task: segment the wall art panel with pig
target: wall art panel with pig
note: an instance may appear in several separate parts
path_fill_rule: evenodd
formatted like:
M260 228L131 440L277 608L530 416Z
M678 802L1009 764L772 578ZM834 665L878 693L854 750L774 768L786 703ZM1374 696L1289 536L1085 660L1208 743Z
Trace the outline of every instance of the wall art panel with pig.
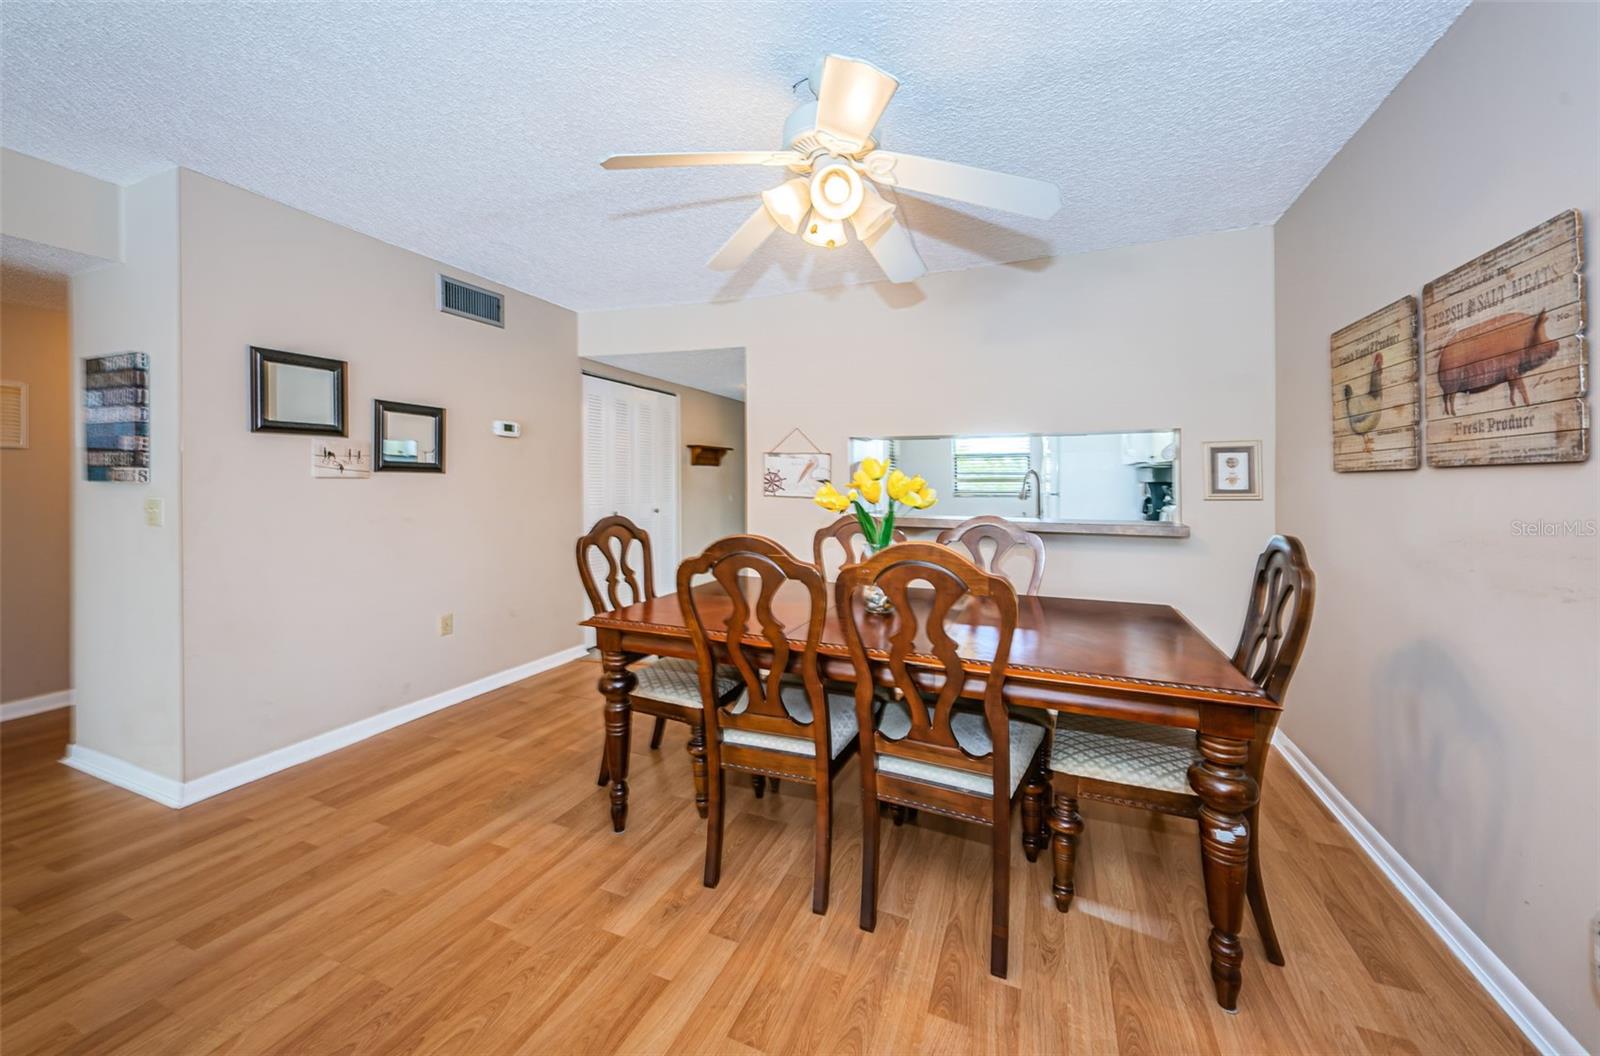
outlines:
M1440 467L1584 461L1588 456L1587 368L1581 215L1575 210L1565 212L1426 285L1423 296L1427 464Z

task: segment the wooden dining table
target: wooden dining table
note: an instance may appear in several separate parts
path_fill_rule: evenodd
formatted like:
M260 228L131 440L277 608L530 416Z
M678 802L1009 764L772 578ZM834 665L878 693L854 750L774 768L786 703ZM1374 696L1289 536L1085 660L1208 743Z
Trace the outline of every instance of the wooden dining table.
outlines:
M1205 889L1212 928L1208 943L1217 1001L1229 1011L1236 1007L1243 951L1238 937L1244 912L1250 833L1246 815L1258 798L1257 782L1245 771L1252 739L1280 707L1174 607L1160 604L1027 596L1019 598L1019 621L1004 672L1004 700L1023 709L1049 709L1196 730L1201 762L1190 769L1190 783L1202 804L1199 820ZM649 656L695 657L679 597L673 593L589 618L582 625L595 628L600 657L611 819L615 832L625 831L628 806L628 762L632 721L629 694L637 682L629 666ZM971 693L979 698L989 677L995 637L990 609L971 598L952 609L945 626L961 654ZM830 603L819 652L824 678L850 684L856 679L839 616ZM719 584L694 587L696 607L713 642L726 643L733 604ZM800 648L807 626L806 599L778 595L773 611ZM886 661L894 616L867 616L863 632L869 659ZM757 651L768 645L752 615L741 641ZM942 663L929 656L922 677L933 690L943 675ZM914 655L907 664L916 673L919 663Z

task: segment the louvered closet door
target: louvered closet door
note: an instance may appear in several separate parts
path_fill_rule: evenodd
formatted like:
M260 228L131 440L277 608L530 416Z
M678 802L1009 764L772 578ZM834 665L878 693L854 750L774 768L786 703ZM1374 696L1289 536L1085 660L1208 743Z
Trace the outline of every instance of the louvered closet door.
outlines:
M655 589L659 593L671 593L674 589L678 555L679 488L678 477L678 401L674 396L586 375L583 380L584 463L584 508L585 528L604 516L620 513L650 533L656 571ZM603 567L604 561L596 555L594 561Z
M650 531L656 566L656 589L659 594L671 593L675 590L676 570L679 560L677 535L678 521L678 402L675 396L637 389L641 397L636 407L634 464L636 471L636 521Z

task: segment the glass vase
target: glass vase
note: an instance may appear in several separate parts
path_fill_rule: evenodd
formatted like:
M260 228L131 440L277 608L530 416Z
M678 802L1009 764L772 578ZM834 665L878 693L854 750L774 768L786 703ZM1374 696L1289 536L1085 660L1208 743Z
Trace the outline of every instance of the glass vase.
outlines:
M878 615L888 615L894 611L894 607L885 592L874 583L867 585L864 589L864 600L866 610L870 613ZM865 548L868 559L874 556L881 551L867 544Z

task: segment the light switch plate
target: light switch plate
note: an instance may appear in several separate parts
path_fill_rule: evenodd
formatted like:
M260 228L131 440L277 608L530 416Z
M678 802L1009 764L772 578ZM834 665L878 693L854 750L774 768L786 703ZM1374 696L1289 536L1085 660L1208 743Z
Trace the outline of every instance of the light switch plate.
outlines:
M144 502L144 516L146 525L152 527L164 527L164 500L160 498L147 498Z
M454 625L454 620L453 613L447 613L440 616L439 621L439 632L440 636L448 636L453 635Z

